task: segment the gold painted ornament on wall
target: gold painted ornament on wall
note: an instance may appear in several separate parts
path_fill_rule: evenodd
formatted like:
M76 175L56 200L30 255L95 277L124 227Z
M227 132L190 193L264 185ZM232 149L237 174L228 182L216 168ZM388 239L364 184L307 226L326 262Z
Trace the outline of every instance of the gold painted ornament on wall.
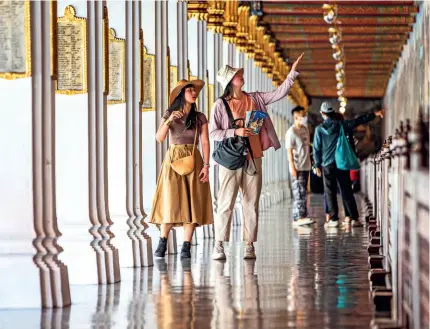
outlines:
M155 55L149 54L148 55L146 47L143 47L143 61L144 65L143 70L143 94L142 111L146 112L147 111L155 111L156 107L155 82Z
M109 93L107 99L108 104L118 104L126 102L125 93L125 39L121 39L116 37L116 33L114 29L110 27L109 34L109 89Z
M9 80L28 77L31 77L31 36L30 5L30 1L0 1L0 21L2 26L0 30L0 38L2 41L0 48L0 77Z
M69 95L82 94L87 92L87 33L86 18L76 17L74 6L69 6L65 7L64 16L57 19L58 43L57 53L58 59L58 72L56 93Z

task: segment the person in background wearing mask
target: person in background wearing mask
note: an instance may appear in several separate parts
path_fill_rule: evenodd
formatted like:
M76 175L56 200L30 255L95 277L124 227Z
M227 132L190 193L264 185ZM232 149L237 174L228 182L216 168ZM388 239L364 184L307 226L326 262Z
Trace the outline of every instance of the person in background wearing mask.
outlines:
M355 127L370 122L378 116L383 118L384 110L379 111L361 116L353 120L340 121L337 117L331 102L325 102L321 105L320 112L324 120L324 122L316 128L315 132L313 145L316 173L320 178L323 174L324 188L324 192L327 198L328 213L330 214L330 221L326 224L330 227L338 227L338 221L337 184L338 183L342 194L345 206L351 218L350 223L352 226L356 226L359 219L358 211L355 199L352 190L350 175L349 171L345 170L341 170L336 167L335 155L341 124L346 135L350 134Z
M315 221L308 217L307 206L307 188L308 180L311 168L310 149L309 150L310 140L309 132L306 126L307 122L306 110L303 107L297 106L292 111L294 123L288 130L286 134L286 148L288 152L289 168L291 176L293 201L293 226L300 226L313 224Z

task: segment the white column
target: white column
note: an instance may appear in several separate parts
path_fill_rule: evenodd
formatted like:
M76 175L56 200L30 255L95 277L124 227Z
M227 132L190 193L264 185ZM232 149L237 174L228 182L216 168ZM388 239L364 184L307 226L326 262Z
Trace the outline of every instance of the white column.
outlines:
M90 125L90 151L92 155L90 158L90 211L96 224L92 229L92 233L97 239L99 234L101 237L99 243L105 257L106 275L99 283L112 283L120 281L120 275L118 254L118 250L112 245L111 240L112 235L111 231L112 221L109 213L107 189L107 96L104 91L103 60L104 53L103 44L103 17L108 16L105 12L105 1L101 1L92 3L88 1L88 19L87 26L89 33L90 39L95 41L89 49L88 58L88 82Z
M32 77L13 83L4 79L0 83L0 94L5 102L11 101L11 106L3 106L0 111L5 119L0 124L0 138L5 142L0 144L0 152L9 155L4 158L0 175L2 183L0 188L2 216L0 220L0 255L2 259L0 279L0 307L5 309L18 308L63 307L70 304L70 296L67 267L58 259L61 249L57 243L60 233L57 227L55 196L55 133L53 120L55 116L55 103L53 99L54 83L51 74L50 51L50 2L30 2L31 24L37 24L38 29L31 29L31 53ZM19 317L13 327L21 326Z
M214 59L212 63L209 63L209 65L213 64L212 69L214 73L214 90L215 100L221 96L223 92L221 85L216 80L216 76L218 71L223 65L223 41L221 33L213 33L214 53ZM211 167L213 168L210 172L210 179L212 192L213 204L213 209L216 214L217 210L217 205L219 186L219 165L215 163L211 156ZM214 231L214 225L211 225L210 229L212 236L215 236ZM214 146L213 140L211 143L211 150L213 150Z
M156 83L156 98L155 129L157 129L161 123L162 116L168 107L168 93L166 81L167 71L167 63L166 59L167 55L168 37L168 13L167 8L168 4L166 0L155 1L155 59L156 75L155 79ZM157 178L159 175L162 162L168 148L168 143L156 143L156 162ZM168 239L168 253L177 254L176 233L175 228L170 231Z
M184 79L188 79L187 65L188 55L188 29L187 6L187 1L182 0L178 0L177 5L177 38L178 46L177 50L178 54L178 80Z

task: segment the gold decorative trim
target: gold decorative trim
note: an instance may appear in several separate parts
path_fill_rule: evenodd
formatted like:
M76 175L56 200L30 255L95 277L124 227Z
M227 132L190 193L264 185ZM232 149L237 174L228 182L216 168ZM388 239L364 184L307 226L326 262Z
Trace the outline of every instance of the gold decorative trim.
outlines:
M176 66L172 66L171 64L170 69L170 80L169 78L170 86L170 92L171 92L178 81L178 67Z
M149 54L148 55L146 47L143 47L144 67L143 69L144 77L143 81L144 87L146 83L145 78L146 74L149 74L150 81L151 85L151 94L149 98L151 102L150 106L145 106L144 101L145 103L145 92L143 93L142 112L146 112L155 111L156 109L156 102L155 87L156 89L155 82L155 55ZM147 73L145 69L145 62L149 62L150 64L150 68L151 72Z
M108 10L107 6L103 6L103 31L102 35L103 39L103 52L104 56L103 61L104 67L103 65L104 83L104 91L105 95L109 95L109 38L110 40L109 31L109 25Z
M110 104L108 105L125 103L126 101L126 92L125 88L126 86L125 79L126 81L125 62L125 39L118 38L117 39L115 30L112 28L109 29L109 44L114 43L119 44L121 47L121 56L122 68L121 72L122 76L121 82L122 86L121 89L122 95L120 100L109 100L108 98L107 103ZM110 71L110 64L108 67Z
M26 57L25 64L26 68L25 72L0 72L0 78L11 80L22 78L30 77L31 75L31 22L30 5L30 1L28 0L25 3L24 13L25 19L24 17L25 25L25 43L26 51L25 49Z
M214 84L209 84L208 82L208 87L209 93L208 98L209 102L209 106L207 111L208 113L208 118L206 119L210 120L212 104L213 105L215 101L215 88Z
M87 29L86 18L78 17L76 16L76 12L73 6L69 5L64 9L64 17L57 17L57 29L59 24L64 23L79 23L82 27L83 49L83 81L82 86L83 84L83 89L79 90L58 90L58 77L57 75L56 92L58 94L70 95L83 94L87 93ZM57 57L58 55L58 44L57 46ZM58 70L58 63L57 68Z

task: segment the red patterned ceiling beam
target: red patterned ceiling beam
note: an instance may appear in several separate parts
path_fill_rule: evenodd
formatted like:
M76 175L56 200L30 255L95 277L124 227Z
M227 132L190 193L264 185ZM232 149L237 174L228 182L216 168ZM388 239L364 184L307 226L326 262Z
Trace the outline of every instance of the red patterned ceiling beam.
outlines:
M380 34L384 35L387 33L399 34L412 32L413 28L412 26L342 26L342 30L345 35L362 34ZM327 26L316 26L308 25L304 26L294 25L271 25L271 31L275 33L281 32L295 34L320 34L327 35Z
M392 42L396 43L400 41L401 42L405 42L409 36L405 34L399 35L399 34L373 35L350 35L344 34L343 38L343 42ZM306 42L325 42L327 45L327 36L322 36L309 35L297 36L282 34L276 34L276 38L280 41L295 43Z
M394 45L390 42L386 43L362 43L355 42L351 43L343 43L344 48L368 49L376 49L381 48L385 50L398 51L402 49L403 45ZM283 44L285 48L292 49L307 49L305 50L314 49L327 49L327 45L324 46L322 43L294 43L284 42L280 41L281 46Z
M402 6L398 5L394 6L389 6L387 5L379 6L350 5L352 6L339 6L338 11L339 19L343 16L408 16L417 14L419 11L418 7L414 6ZM293 15L312 15L321 16L321 3L312 5L310 4L282 4L264 3L263 10L264 14Z
M384 1L386 0L380 1L337 1L333 0L323 1L318 1L306 0L306 4L313 4L322 6L323 3L329 3L336 4L344 7L361 5L359 6L386 6L390 5L409 6L413 6L415 3L415 1ZM288 4L292 4L299 5L304 3L304 1L298 1L268 0L264 0L264 4L270 4L272 3L277 4L281 4L285 5Z
M406 25L413 25L415 21L415 17L407 17L403 16L399 17L373 17L366 16L362 17L339 17L338 21L342 23L342 26L373 26L388 25L393 26ZM276 15L268 15L263 18L263 22L273 25L277 24L280 25L307 25L326 26L326 24L320 17L314 16L298 16Z

